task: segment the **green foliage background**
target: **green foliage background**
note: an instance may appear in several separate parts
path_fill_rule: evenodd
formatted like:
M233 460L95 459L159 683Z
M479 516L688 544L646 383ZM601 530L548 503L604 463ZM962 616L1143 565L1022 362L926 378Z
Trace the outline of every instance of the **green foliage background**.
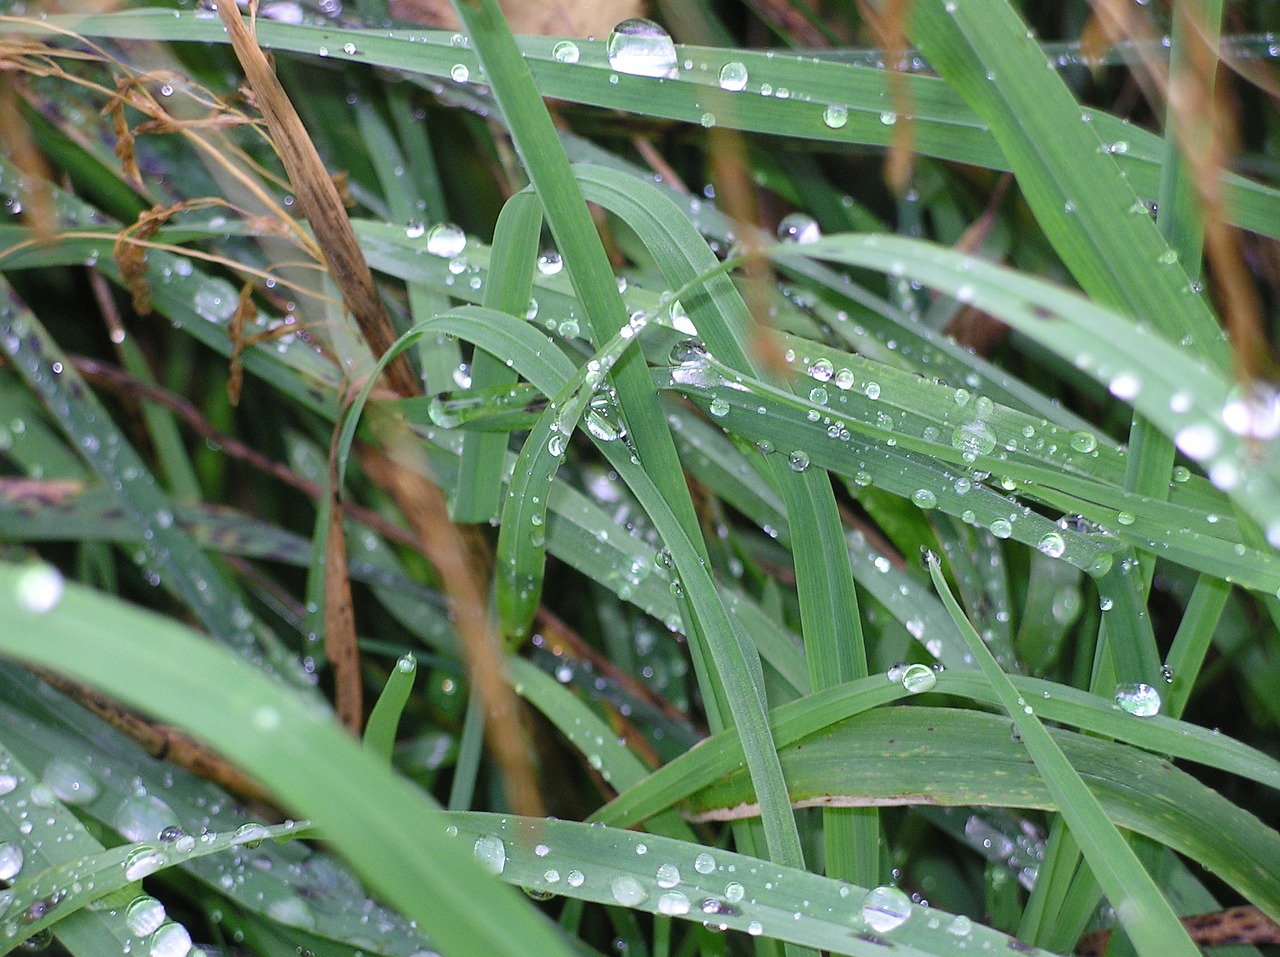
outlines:
M1112 927L1111 954L1193 954L1181 917L1243 904L1280 919L1276 730L1280 717L1280 395L1270 381L1279 216L1267 8L1186 0L1132 11L1127 37L1103 46L1085 4L931 0L858 13L774 2L659 5L677 37L715 44L658 46L661 67L627 66L610 38L513 37L494 2L459 3L460 33L390 23L376 0L342 10L274 0L254 27L329 169L341 173L356 236L401 339L387 356L372 355L317 258L216 12L184 5L85 13L15 8L0 20L5 119L0 237L0 880L0 949L54 947L79 955L292 954L625 954L1070 952L1086 931ZM387 482L388 467L437 483L478 555L503 677L526 710L486 722L451 579ZM335 724L325 650L329 496L337 477L369 718L360 743ZM532 759L545 816L517 816L529 804L486 741L505 728ZM423 395L395 399L376 377L398 355L413 363ZM873 48L900 15L909 47L900 60Z

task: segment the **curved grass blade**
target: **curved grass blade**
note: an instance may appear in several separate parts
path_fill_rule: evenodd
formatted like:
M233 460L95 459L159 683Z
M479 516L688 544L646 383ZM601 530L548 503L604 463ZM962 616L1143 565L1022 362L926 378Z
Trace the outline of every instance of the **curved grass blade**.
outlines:
M1161 954L1194 957L1196 949L1171 906L1044 725L997 664L949 592L936 556L929 556L929 570L934 584L1005 710L1010 715L1037 768L1052 793L1060 813L1141 957L1156 957Z
M15 626L0 637L5 654L68 675L196 734L240 765L288 806L304 813L380 895L411 918L446 952L469 953L479 946L494 954L527 954L530 948L549 955L570 955L571 949L525 901L495 885L479 868L469 852L446 840L441 819L423 796L337 728L310 703L177 624L71 584L33 604L30 578L33 566L0 565L0 613Z
M370 715L364 731L363 742L366 749L390 762L393 754L397 731L402 713L412 691L417 669L417 661L411 653L399 657L389 675L387 681Z
M513 646L525 639L541 599L546 550L544 528L553 485L571 436L586 412L590 431L602 441L616 441L626 433L623 424L607 421L605 410L587 410L599 395L608 406L614 404L604 380L647 324L647 320L632 319L585 363L559 391L539 417L519 453L508 489L500 526L497 550L497 605L500 631Z

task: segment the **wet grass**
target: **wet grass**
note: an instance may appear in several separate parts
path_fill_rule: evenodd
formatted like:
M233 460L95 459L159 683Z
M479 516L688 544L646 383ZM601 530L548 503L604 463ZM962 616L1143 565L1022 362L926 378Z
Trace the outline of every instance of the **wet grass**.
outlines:
M1133 13L925 0L817 23L784 4L668 10L682 46L645 22L600 39L512 36L494 2L458 3L459 32L391 25L371 2L340 11L272 3L252 22L229 9L154 8L0 19L6 61L0 227L0 558L0 870L5 938L85 954L218 952L344 954L673 954L1070 952L1088 931L1112 928L1111 952L1163 957L1229 936L1256 957L1277 943L1277 625L1280 621L1280 396L1272 382L1274 242L1280 235L1263 38L1246 22L1217 48L1221 7L1207 1ZM1178 920L1246 904L1216 922Z

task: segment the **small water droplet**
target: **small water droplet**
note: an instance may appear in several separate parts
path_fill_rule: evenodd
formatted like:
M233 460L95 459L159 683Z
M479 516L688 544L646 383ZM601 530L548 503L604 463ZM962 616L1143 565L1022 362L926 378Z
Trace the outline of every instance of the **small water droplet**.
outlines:
M697 855L694 864L695 870L700 874L706 875L712 873L715 869L716 865L714 857L710 853L702 852Z
M11 881L19 874L24 863L25 857L23 850L18 844L6 842L0 845L0 880Z
M929 489L921 488L914 491L911 497L914 504L923 509L932 509L937 507L938 501L936 494Z
M826 126L832 129L840 129L846 125L848 117L848 111L846 106L833 104L826 107L823 113L823 121Z
M46 766L42 775L42 781L60 801L70 804L84 804L93 801L99 793L99 787L90 770L83 762L68 758L54 758Z
M680 883L681 878L679 870L676 865L669 863L664 863L658 867L656 875L656 881L659 887L666 889L672 888L676 886Z
M708 410L712 416L719 418L726 416L730 410L729 402L717 396L711 400Z
M460 83L464 83L468 81L470 77L470 69L464 64L459 63L452 66L450 70L450 76L453 81Z
M562 40L556 44L552 52L553 58L559 62L569 64L574 64L578 62L580 57L580 52L577 44L570 40Z
M425 235L426 229L425 225L421 222L416 220L410 220L405 227L405 234L408 239L418 239Z
M988 426L982 420L974 420L960 424L951 432L951 447L961 451L963 456L970 461L978 455L988 455L993 452L997 439Z
M721 68L719 75L719 85L721 89L731 92L739 92L746 88L748 80L748 70L743 63L736 61L730 61Z
M606 45L607 57L611 67L618 72L638 76L662 78L672 75L677 65L677 54L671 37L661 26L650 20L642 18L630 18L619 23L611 32Z
M1084 431L1076 431L1071 434L1069 442L1072 448L1078 452L1087 453L1091 453L1096 449L1097 445L1096 437L1091 433Z
M688 913L690 909L690 903L686 895L678 891L670 891L662 894L658 901L658 911L662 914L669 916L680 916Z
M779 223L777 229L777 236L784 242L799 244L811 244L821 239L821 231L815 219L803 213L796 212L786 215Z
M793 471L802 472L806 470L810 464L810 459L807 453L803 450L798 449L791 452L788 457L788 464Z
M834 367L830 360L822 357L811 364L808 373L811 377L821 382L829 381L833 377Z

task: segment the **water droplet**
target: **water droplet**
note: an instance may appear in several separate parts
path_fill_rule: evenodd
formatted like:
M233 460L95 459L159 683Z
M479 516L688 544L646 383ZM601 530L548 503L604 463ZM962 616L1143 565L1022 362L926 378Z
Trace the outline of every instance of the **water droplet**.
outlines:
M410 220L405 227L405 234L408 239L419 239L426 233L426 227L422 222L415 220Z
M1260 441L1268 441L1280 434L1280 391L1268 383L1254 382L1247 390L1237 387L1233 389L1221 413L1222 422L1236 435Z
M1115 691L1115 700L1122 710L1138 717L1150 717L1158 714L1161 707L1161 701L1159 693L1154 687L1144 683L1119 684Z
M551 250L547 250L540 255L537 260L537 268L540 273L545 276L552 276L558 274L563 269L563 261L561 256L557 251Z
M1176 447L1189 457L1197 461L1202 461L1216 454L1221 444L1221 438L1217 430L1209 423L1198 423L1181 428L1174 437Z
M849 368L841 368L835 373L834 380L836 386L842 390L849 390L853 385L855 381L855 375Z
M127 907L125 913L125 919L126 925L134 936L143 937L150 935L164 924L166 917L165 907L160 901L153 897L144 895L134 899Z
M164 925L152 935L148 943L148 949L149 957L185 957L191 949L192 943L189 933L183 925L176 923L169 923Z
M832 377L834 370L833 364L827 359L821 358L812 363L807 373L813 378L821 382L829 381Z
M1040 552L1051 558L1060 558L1064 553L1066 549L1066 544L1062 535L1057 532L1048 532L1040 540L1037 546Z
M833 104L826 107L823 113L823 121L826 126L832 129L840 129L846 125L848 117L848 111L846 106Z
M881 394L881 386L876 382L870 381L865 384L863 389L864 393L868 399L874 400L878 400Z
M580 887L585 881L585 876L583 872L574 868L567 873L567 883L572 887Z
M951 447L961 451L964 457L970 461L978 455L990 455L996 446L996 436L982 420L974 420L959 425L951 432Z
M144 845L137 848L128 855L125 862L124 873L126 880L131 881L140 880L161 869L168 863L165 856L157 852L156 848Z
M700 874L706 875L712 873L715 869L716 864L713 856L705 851L697 855L694 864L695 870Z
M1134 524L1136 520L1136 516L1132 513L1126 511L1117 512L1117 523L1124 526L1129 526Z
M1076 431L1071 434L1069 442L1072 448L1078 452L1087 453L1093 452L1097 446L1097 442L1095 436L1091 433L1084 431Z
M681 878L679 870L676 865L669 863L664 863L657 868L656 881L659 887L666 889L672 888L676 886L680 883Z
M937 507L938 501L936 494L929 489L921 488L914 491L911 497L914 504L923 509L932 509Z
M738 882L734 881L728 883L725 888L724 896L729 902L736 903L742 901L745 895L745 886Z
M470 77L470 72L468 67L464 64L459 63L452 66L450 72L451 79L459 83L464 83L468 81Z
M892 111L883 111L880 115L880 121L883 125L890 126L895 125L897 121L897 114Z
M677 64L677 55L671 37L662 27L650 20L642 18L632 18L620 22L611 32L607 42L607 57L611 67L620 73L641 76L662 78L672 74Z
M23 850L18 844L6 842L0 845L0 880L11 881L20 873L25 858Z
M1110 393L1123 401L1130 401L1137 397L1141 390L1141 384L1137 377L1131 373L1126 372L1118 375L1112 379L1108 386Z
M557 432L550 435L547 442L547 448L549 453L557 458L563 455L565 451L567 443L566 437L561 433Z
M52 565L44 564L32 564L19 573L16 583L16 598L19 605L26 610L38 614L50 611L58 604L64 589L64 579L59 570Z
M802 472L810 466L810 459L807 453L803 450L798 449L791 452L788 457L788 463L791 469L796 472Z
M99 793L99 787L90 770L85 764L77 760L66 758L54 758L46 766L42 775L42 781L60 801L70 804L84 804L93 801Z
M917 694L929 691L935 687L937 680L937 676L933 669L924 664L916 663L908 666L902 670L900 680L903 687L911 694Z
M466 247L466 236L461 228L451 223L438 223L430 228L427 233L426 246L428 252L433 255L451 259L460 255Z
M572 40L562 40L556 44L552 52L553 58L559 62L569 64L574 64L578 62L580 57L580 52L578 46Z
M746 88L748 80L748 70L743 63L736 61L730 61L721 68L719 75L719 85L721 89L731 92L739 92Z
M966 937L971 933L972 927L972 922L967 916L961 915L957 915L950 923L947 928L947 932L952 935L958 937Z
M610 890L613 897L620 905L627 907L636 907L645 901L648 895L640 881L631 875L620 875L610 879Z
M505 844L500 837L493 835L484 835L477 839L473 849L474 857L484 871L492 875L499 875L504 871L506 862L506 851Z
M795 212L783 217L777 228L777 236L784 242L799 244L811 244L821 239L821 231L815 219L803 213Z
M869 891L862 902L861 909L862 917L870 927L878 933L886 933L902 925L911 915L912 905L910 900L904 892L891 886L880 886Z
M1011 537L1012 533L1012 525L1008 520L1001 518L993 521L990 525L989 529L996 538L1003 539L1007 539Z
M266 909L268 916L281 923L289 926L307 929L314 927L316 922L315 916L311 908L304 899L295 894L287 894L273 900L268 904Z
M686 895L678 891L669 891L661 896L658 901L658 912L668 916L680 916L688 913L690 909L690 903Z
M717 396L711 400L708 410L712 416L719 418L726 416L730 410L729 402Z
M753 920L748 924L747 931L750 936L760 936L763 932L763 925L757 920Z

